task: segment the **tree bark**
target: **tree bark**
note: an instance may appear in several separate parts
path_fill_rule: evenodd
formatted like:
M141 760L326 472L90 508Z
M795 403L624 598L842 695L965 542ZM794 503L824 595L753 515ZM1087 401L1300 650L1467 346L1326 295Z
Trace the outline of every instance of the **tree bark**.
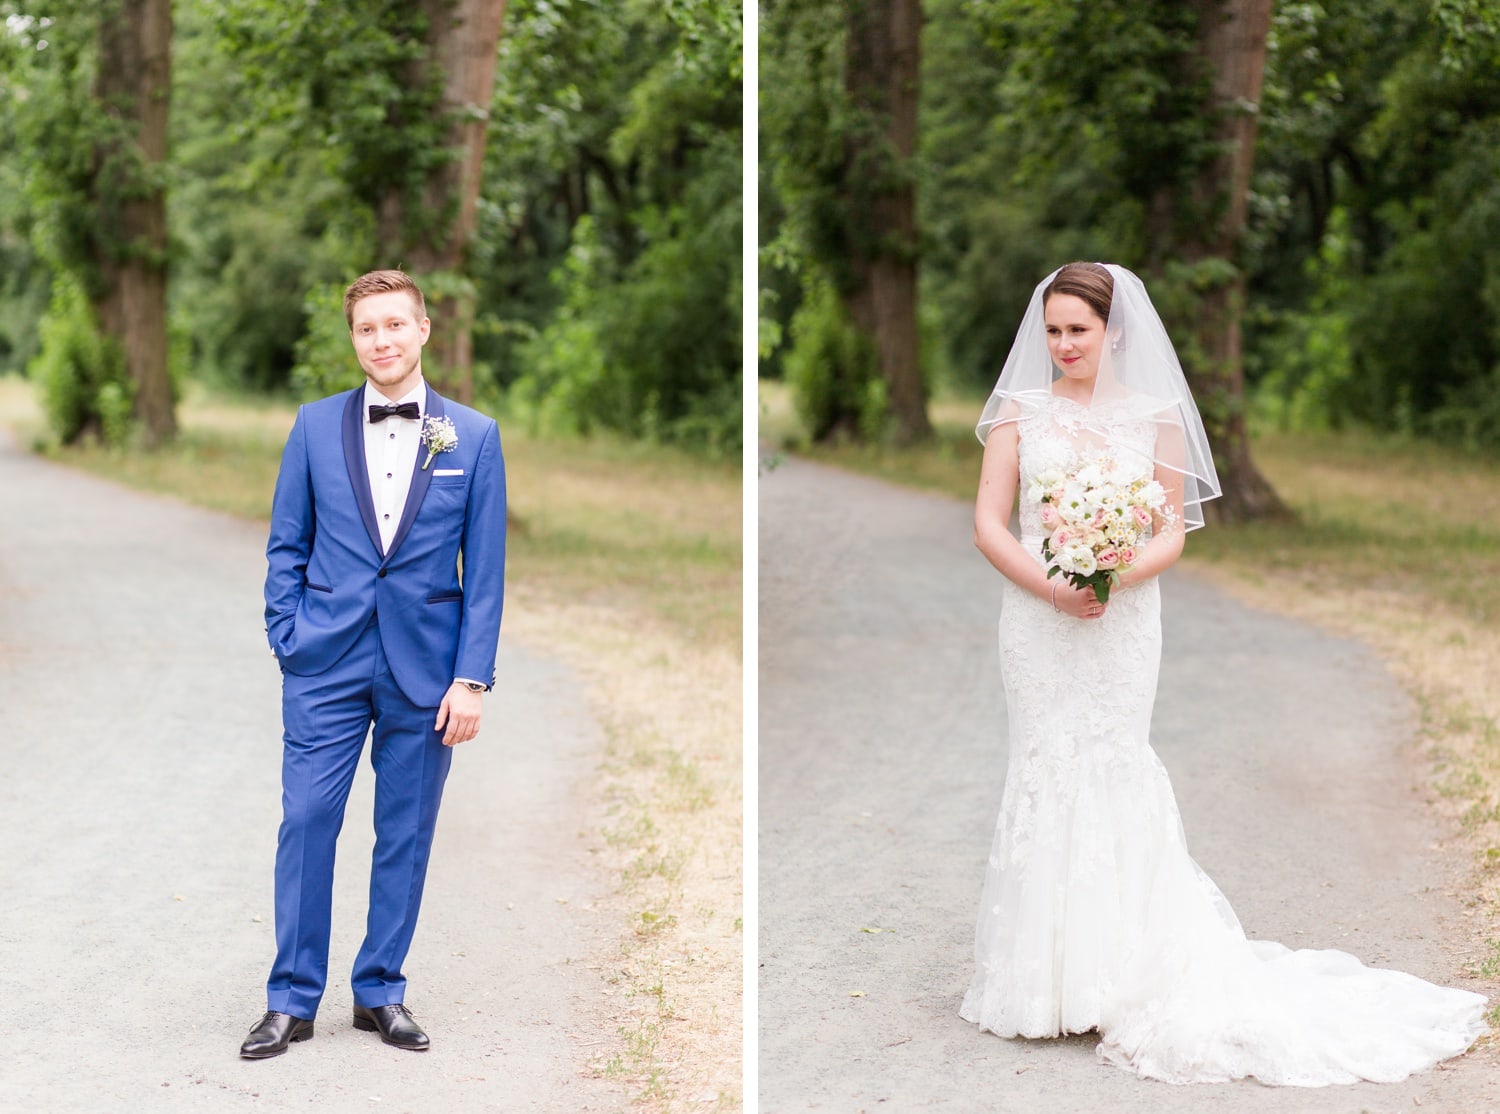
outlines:
M927 394L921 368L917 303L919 243L916 216L916 195L912 161L916 151L922 9L920 0L861 0L848 4L845 90L853 106L872 126L851 134L845 154L846 191L855 226L851 234L850 282L843 292L845 304L855 325L874 340L881 375L885 383L895 440L906 444L932 435L926 408Z
M424 358L424 372L438 390L466 403L473 398L472 331L475 315L474 295L461 280L466 270L468 244L474 232L505 0L420 0L428 19L426 51L413 78L425 82L434 71L441 75L442 97L431 125L442 132L453 157L440 163L428 176L420 197L386 197L377 208L383 244L399 248L400 261L419 279L439 273L445 277L428 295L428 310L433 323ZM408 229L413 204L429 217L437 216L432 234L413 237Z
M1198 51L1213 77L1208 110L1216 124L1214 137L1220 154L1199 167L1188 208L1196 234L1187 234L1179 243L1181 259L1191 265L1214 257L1234 264L1211 283L1196 306L1198 359L1189 370L1215 454L1224 497L1206 504L1207 513L1218 522L1288 514L1286 508L1251 458L1246 420L1241 326L1245 291L1244 269L1237 264L1246 217L1273 0L1198 0Z
M93 154L92 199L98 211L100 234L95 248L102 283L93 303L102 331L119 343L128 377L134 386L134 411L149 447L159 445L177 433L173 396L168 367L167 314L167 249L164 166L166 160L172 26L170 0L117 0L102 7L98 29L98 67L93 90L95 99L117 130L97 144Z

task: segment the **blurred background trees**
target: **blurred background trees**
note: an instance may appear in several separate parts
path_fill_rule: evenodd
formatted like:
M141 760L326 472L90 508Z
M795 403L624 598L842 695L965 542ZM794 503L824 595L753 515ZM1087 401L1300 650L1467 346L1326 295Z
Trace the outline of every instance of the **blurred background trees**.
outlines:
M993 385L1034 284L1069 259L1114 260L1142 273L1172 332L1215 440L1230 518L1273 512L1277 502L1248 457L1247 419L1298 427L1358 424L1490 449L1500 448L1500 8L1494 0L1376 0L1359 6L1255 0L1103 0L1064 6L1037 0L925 0L916 154L893 163L916 185L921 373L933 389L981 394ZM762 374L787 378L811 436L890 437L890 416L872 383L873 337L821 290L840 287L839 260L856 257L837 185L848 168L834 137L865 126L847 90L844 5L827 0L767 0L762 35Z
M343 285L370 267L402 266L422 282L434 324L427 371L439 388L508 412L540 430L607 430L729 454L739 445L740 5L736 0L347 0L174 0L0 0L0 372L26 372L42 380L57 435L155 443L171 437L171 392L194 382L239 392L313 395L360 382L340 308ZM139 374L130 329L144 330L159 322L160 374ZM163 312L138 298L121 314L109 302L157 277ZM152 65L136 65L119 50L148 41ZM156 205L156 224L137 214Z

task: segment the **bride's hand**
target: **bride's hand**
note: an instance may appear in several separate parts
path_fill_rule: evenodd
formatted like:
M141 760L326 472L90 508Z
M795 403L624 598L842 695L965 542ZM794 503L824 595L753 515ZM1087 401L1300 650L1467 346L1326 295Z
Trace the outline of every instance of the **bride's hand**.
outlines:
M1077 619L1088 620L1101 618L1109 605L1100 602L1092 588L1078 589L1060 578L1054 589L1053 603L1057 610Z

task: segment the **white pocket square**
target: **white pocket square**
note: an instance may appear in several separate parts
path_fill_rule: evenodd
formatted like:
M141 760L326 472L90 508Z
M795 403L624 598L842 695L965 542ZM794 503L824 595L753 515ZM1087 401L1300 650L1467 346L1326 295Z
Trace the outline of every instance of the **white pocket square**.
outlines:
M460 476L464 475L464 469L440 469L434 469L433 477L452 476Z

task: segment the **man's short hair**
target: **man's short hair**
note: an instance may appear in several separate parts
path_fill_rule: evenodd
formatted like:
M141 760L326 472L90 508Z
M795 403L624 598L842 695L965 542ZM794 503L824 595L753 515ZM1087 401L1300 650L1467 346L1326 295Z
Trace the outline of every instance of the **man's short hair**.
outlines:
M395 292L409 292L413 301L418 321L427 316L423 294L410 276L398 269L369 271L349 285L344 296L343 303L347 324L352 330L354 305L359 301L373 295Z

